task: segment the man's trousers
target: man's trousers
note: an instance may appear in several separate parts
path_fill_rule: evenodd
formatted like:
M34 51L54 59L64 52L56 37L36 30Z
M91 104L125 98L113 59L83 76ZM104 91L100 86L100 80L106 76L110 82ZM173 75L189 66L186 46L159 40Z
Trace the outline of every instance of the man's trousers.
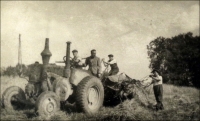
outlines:
M164 109L162 102L163 98L163 88L162 84L158 85L153 86L154 93L157 103L156 108L157 110L162 109Z

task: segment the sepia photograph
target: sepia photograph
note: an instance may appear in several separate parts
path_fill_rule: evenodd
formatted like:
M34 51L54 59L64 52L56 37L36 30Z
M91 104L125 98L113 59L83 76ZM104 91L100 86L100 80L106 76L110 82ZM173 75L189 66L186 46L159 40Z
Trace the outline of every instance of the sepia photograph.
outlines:
M101 1L73 1L63 0L53 1L47 0L39 1L13 1L1 0L1 38L0 42L1 48L0 52L1 56L0 63L0 104L1 108L0 120L44 120L97 121L105 121L164 120L195 120L200 121L200 33L199 28L200 4L200 0L192 1L186 0L181 1L141 0L110 1L105 0Z

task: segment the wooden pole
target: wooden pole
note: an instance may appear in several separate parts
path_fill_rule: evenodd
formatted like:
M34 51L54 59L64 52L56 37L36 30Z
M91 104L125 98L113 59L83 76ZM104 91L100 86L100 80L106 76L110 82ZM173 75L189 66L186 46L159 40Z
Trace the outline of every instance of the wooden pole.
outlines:
M18 64L21 65L22 63L22 59L21 46L21 34L19 34L19 42L18 55Z

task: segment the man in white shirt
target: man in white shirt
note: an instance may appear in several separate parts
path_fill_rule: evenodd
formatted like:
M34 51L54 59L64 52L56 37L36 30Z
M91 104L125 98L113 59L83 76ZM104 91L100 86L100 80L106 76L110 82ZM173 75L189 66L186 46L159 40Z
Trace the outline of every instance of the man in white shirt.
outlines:
M163 80L161 75L160 77L160 73L156 70L153 70L152 73L153 74L149 76L152 78L153 82L152 81L153 85L153 88L155 97L157 102L156 106L156 110L163 110L164 108L163 103L162 105L163 95L163 85L162 87Z
M72 52L74 57L73 57L71 61L71 65L72 67L82 69L83 65L82 58L78 56L78 51L77 50L73 50Z
M101 60L104 62L104 66L106 66L110 65L111 69L109 73L109 76L114 75L116 75L119 71L119 70L116 59L112 58L115 57L111 54L107 56L109 57L108 63L107 61L106 63L104 59Z

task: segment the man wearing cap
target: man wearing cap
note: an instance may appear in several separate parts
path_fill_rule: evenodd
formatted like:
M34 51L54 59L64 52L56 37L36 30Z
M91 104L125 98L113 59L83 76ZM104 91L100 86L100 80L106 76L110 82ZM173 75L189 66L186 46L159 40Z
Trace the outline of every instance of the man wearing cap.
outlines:
M99 78L100 78L101 74L101 63L100 58L96 56L96 50L94 49L92 50L91 51L91 56L87 57L85 62L85 66L84 64L85 68L87 66L89 66L88 70L89 70L91 74Z
M115 57L111 54L107 56L109 57L108 63L107 61L106 63L104 59L101 60L104 62L104 66L106 66L110 65L111 69L109 73L109 76L114 75L116 75L119 71L119 70L116 59L112 58Z
M74 57L72 58L71 63L71 67L82 69L83 65L82 60L78 55L78 51L77 50L73 50L72 52Z
M161 77L159 71L155 70L153 70L152 73L153 74L149 76L153 79L152 80L154 93L156 100L157 104L155 106L157 111L158 110L163 110L164 108L163 103L162 105L163 95L163 89L162 82L163 84L162 79L163 81L162 76Z

